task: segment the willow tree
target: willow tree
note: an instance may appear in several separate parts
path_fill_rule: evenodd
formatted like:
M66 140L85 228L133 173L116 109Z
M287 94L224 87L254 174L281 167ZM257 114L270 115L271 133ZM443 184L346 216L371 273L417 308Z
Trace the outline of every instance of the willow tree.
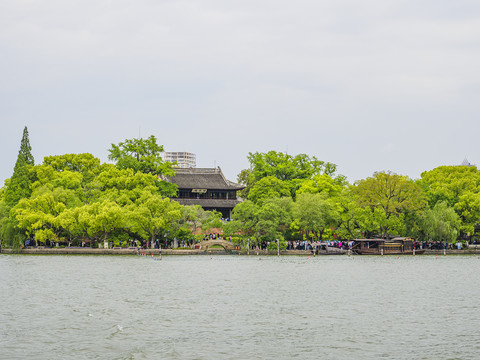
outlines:
M46 193L45 194L28 199L22 199L12 210L16 219L18 228L22 229L30 236L34 238L36 243L44 243L48 240L56 242L59 241L59 230L56 226L56 217L66 209L65 205L61 202L56 201L52 193Z
M85 229L90 238L98 241L105 242L109 240L113 233L119 230L124 230L127 222L126 216L128 213L121 206L114 202L109 200L105 200L85 205L79 208L81 211L78 217L78 223L80 228Z
M297 230L306 235L308 239L314 237L318 240L322 239L323 234L328 226L336 223L335 218L338 216L331 204L325 196L321 194L301 193L303 194L299 194L293 208L293 218L292 227Z
M426 211L422 219L422 227L427 239L437 241L443 241L452 242L456 240L459 233L460 224L461 224L460 218L452 207L449 207L448 203L444 201L440 201L433 208Z
M156 239L164 237L167 232L175 230L176 225L180 222L182 215L181 209L182 207L178 202L172 201L168 198L164 198L159 195L153 195L146 193L138 199L135 204L129 207L129 215L133 229L143 238L147 241L147 246L154 243Z

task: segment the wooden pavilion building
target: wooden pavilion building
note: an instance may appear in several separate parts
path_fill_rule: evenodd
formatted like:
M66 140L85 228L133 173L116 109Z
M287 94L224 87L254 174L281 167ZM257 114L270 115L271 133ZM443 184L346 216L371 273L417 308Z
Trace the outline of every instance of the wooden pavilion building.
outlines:
M164 177L163 179L178 186L177 198L172 199L177 201L182 205L200 205L205 210L215 210L221 212L223 218L227 219L231 218L231 212L235 206L243 200L237 197L237 191L244 189L244 185L238 184L227 180L219 167L217 168L175 168L176 174L172 177Z

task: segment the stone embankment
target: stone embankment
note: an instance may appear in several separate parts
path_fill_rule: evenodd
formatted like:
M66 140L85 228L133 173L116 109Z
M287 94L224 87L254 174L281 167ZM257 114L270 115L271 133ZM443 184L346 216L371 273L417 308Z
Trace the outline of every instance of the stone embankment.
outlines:
M0 253L7 254L13 253L39 255L145 255L149 256L170 255L211 255L215 254L220 255L232 254L239 255L277 255L277 251L255 250L250 250L247 254L246 250L227 251L221 250L207 250L191 249L187 248L183 249L152 249L122 248L111 248L107 249L101 248L75 247L56 248L40 247L34 248L25 248L14 251L11 249L2 248ZM480 255L480 247L460 250L452 249L446 251L442 250L425 250L424 255ZM280 252L280 255L313 255L311 251L297 250L286 250Z
M108 249L100 248L76 247L55 248L43 247L37 247L33 248L23 248L22 249L13 251L12 249L2 249L2 253L39 254L51 255L49 254L72 255L76 254L81 255L136 255L138 252L136 248L112 248ZM148 250L141 250L142 253L146 253L156 255L160 254L158 249L150 249Z
M111 248L107 249L101 248L77 247L54 248L44 247L29 247L14 251L10 249L3 248L1 252L5 254L19 253L20 254L45 255L139 255L137 254L150 256L152 255L157 256L161 254L164 255L211 255L215 254L220 255L231 254L240 255L247 255L246 250L234 250L230 251L220 250L204 250L187 248L183 249L155 249L119 248ZM292 250L280 251L280 255L312 255L311 251ZM248 255L277 255L277 251L255 250L250 250Z
M442 250L444 249L434 250L426 249L424 253L424 255L445 255L443 254L450 255L480 255L480 247L477 251L477 248L470 248L468 249L459 249L461 250L456 249Z

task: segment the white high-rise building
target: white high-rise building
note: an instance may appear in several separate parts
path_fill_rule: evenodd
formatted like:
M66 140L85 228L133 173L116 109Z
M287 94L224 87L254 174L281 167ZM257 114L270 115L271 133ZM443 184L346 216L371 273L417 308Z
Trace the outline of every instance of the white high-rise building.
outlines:
M176 163L176 167L183 168L196 168L196 155L192 153L186 152L165 152L164 155L164 160L169 162Z

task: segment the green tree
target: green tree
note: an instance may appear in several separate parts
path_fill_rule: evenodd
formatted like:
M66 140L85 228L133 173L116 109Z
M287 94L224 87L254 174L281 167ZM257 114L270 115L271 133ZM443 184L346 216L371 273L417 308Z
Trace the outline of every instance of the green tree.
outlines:
M253 201L247 200L243 202L236 205L232 212L232 222L231 220L232 233L238 233L242 234L245 238L249 238L254 236L256 231L256 225L258 221L257 211L258 213L258 207Z
M471 192L476 193L480 192L480 173L475 166L441 166L432 170L421 173L421 179L420 184L424 187L431 208L433 208L438 201L446 201L451 208L458 202L461 195L467 192Z
M20 201L20 199L29 197L31 193L31 185L34 180L32 170L34 163L34 159L31 153L31 148L29 140L29 134L26 126L23 131L23 135L21 141L20 148L15 165L13 175L7 183L5 194L5 200L8 206L12 207Z
M369 209L374 218L379 224L379 230L383 237L388 237L389 231L399 227L399 222L405 213L415 213L425 208L426 202L424 191L418 184L404 176L399 175L389 172L377 172L371 177L359 181L353 189L353 193L360 206Z
M139 172L135 172L131 169L119 169L112 165L106 164L103 168L101 173L95 178L95 187L100 190L96 194L94 200L98 201L103 199L107 199L115 202L122 206L129 205L133 203L147 192L151 195L159 194L158 186L159 180L154 174L147 174Z
M362 238L369 235L378 229L379 225L374 221L372 221L374 218L369 208L361 207L355 199L351 187L349 187L344 189L340 195L335 197L338 214L338 221L336 225L336 233L342 238Z
M268 177L274 177L283 182L290 188L290 196L295 198L297 189L299 188L304 180L311 179L314 175L325 174L333 176L336 170L337 165L319 160L315 157L310 157L305 154L300 154L295 156L275 151L271 151L266 153L249 153L248 158L250 164L250 168L241 172L238 179L240 183L246 185L246 189L242 190L242 196L249 198L251 190L256 183L262 179Z
M123 142L121 142L117 145L111 143L111 149L109 149L109 159L115 161L116 165L119 169L132 169L136 172L158 175L165 175L170 176L174 175L171 163L163 161L161 154L164 150L163 146L157 144L157 140L155 136L151 135L148 139L128 139Z
M65 236L72 242L79 234L79 230L75 227L78 223L67 223L68 215L75 213L68 211L66 215L61 216L65 210L74 209L85 204L84 178L81 172L78 172L70 167L53 168L50 164L44 164L33 167L36 175L36 181L31 185L32 193L28 199L23 199L18 205L14 207L17 224L17 228L26 232L29 236L34 236L36 241L44 242L47 240L58 241ZM50 160L62 158L60 157L50 157Z
M207 221L208 213L199 205L190 205L182 207L182 212L183 222L189 225L193 234L196 234L198 229L201 229L203 223Z
M274 241L283 237L290 226L292 209L293 203L292 199L288 197L289 198L276 198L266 199L258 210L256 215L258 220L256 228L259 239L267 241ZM282 242L282 249L286 244Z
M470 235L474 233L475 225L479 223L480 219L480 193L475 191L467 191L458 197L458 201L453 207L461 219L461 223L460 230L463 234Z
M25 238L24 231L20 231L16 226L17 223L15 219L10 216L10 207L5 201L3 197L4 192L5 192L3 187L0 191L1 196L0 197L0 242L1 240L4 247L11 247L17 251Z
M319 193L323 194L329 198L337 197L341 195L343 190L347 184L345 180L342 176L334 178L327 174L319 174L312 177L312 179L308 179L302 182L298 190L297 189L297 194L306 193L313 193L311 194Z
M292 227L303 233L309 238L315 237L316 239L320 240L327 227L332 224L334 212L330 204L324 195L318 194L303 193L298 195L293 208L293 220Z
M126 211L121 206L114 202L109 200L105 200L84 205L79 208L80 212L78 215L78 224L79 228L86 232L90 238L99 241L107 241L114 232L125 228L126 224Z
M176 230L175 227L180 221L182 214L181 210L182 206L177 202L167 198L163 198L159 195L144 194L134 205L129 207L130 218L133 219L133 229L139 233L142 237L151 243L154 243L157 238L162 238L167 231Z
M58 215L55 220L55 226L68 238L69 244L80 238L84 239L88 238L88 230L85 223L81 223L80 219L80 215L84 209L82 205L78 207L66 209L59 214Z
M175 173L170 162L164 162L161 153L164 151L163 146L157 144L157 140L155 136L151 135L148 139L128 139L116 145L112 144L109 150L109 159L115 161L117 168L122 170L131 169L135 173L139 173L150 174L157 177L171 176ZM161 196L173 197L176 195L178 188L175 184L159 179L156 185Z
M50 194L46 193L29 199L22 199L12 210L16 220L18 222L17 227L25 231L27 235L34 237L35 241L38 242L44 243L48 240L53 241L58 241L59 237L58 229L56 226L56 218L65 208L64 204L56 201L51 193Z
M248 195L251 188L254 185L255 181L253 173L254 172L250 169L243 169L237 176L237 182L240 184L245 185L245 188L239 191L238 195L243 198L248 198Z
M214 229L221 229L223 226L222 219L221 221L222 215L220 212L214 210L212 211L206 211L206 217L204 220L202 224L202 228L205 233L211 232Z
M26 236L24 230L20 229L14 217L9 214L11 210L21 199L28 198L32 191L31 186L34 179L34 174L32 170L34 165L34 159L31 153L31 148L29 140L28 127L24 127L23 134L21 141L20 148L15 165L12 177L5 182L5 186L0 203L0 235L4 240L3 245L18 249L25 240Z
M456 240L459 233L460 219L455 210L448 205L447 202L441 201L435 205L433 209L428 209L423 216L422 227L427 239L435 241L443 241L452 242Z
M449 206L454 208L461 220L460 232L465 235L473 234L474 228L480 221L480 173L475 166L441 166L432 170L422 173L420 183L424 188L426 192L431 209L439 202L446 202Z
M85 201L85 194L82 186L83 178L82 174L68 170L62 171L58 171L54 169L49 165L42 164L35 167L34 169L37 180L31 185L32 191L31 198L33 198L48 193L52 195L57 202L62 202L65 206L69 208L82 205Z
M265 199L277 197L290 197L290 189L286 183L272 176L268 176L263 178L256 182L250 190L248 199L260 205Z
M249 153L248 158L255 180L259 180L268 176L273 176L282 181L287 181L297 179L308 179L317 174L325 173L332 176L336 170L336 165L319 160L315 157L310 157L305 154L300 154L295 156L275 151L271 151L267 153Z
M68 171L78 173L82 175L82 186L85 187L101 172L101 164L99 159L88 153L83 153L79 154L69 154L53 156L48 156L44 158L43 164L48 165L54 170L59 172Z

